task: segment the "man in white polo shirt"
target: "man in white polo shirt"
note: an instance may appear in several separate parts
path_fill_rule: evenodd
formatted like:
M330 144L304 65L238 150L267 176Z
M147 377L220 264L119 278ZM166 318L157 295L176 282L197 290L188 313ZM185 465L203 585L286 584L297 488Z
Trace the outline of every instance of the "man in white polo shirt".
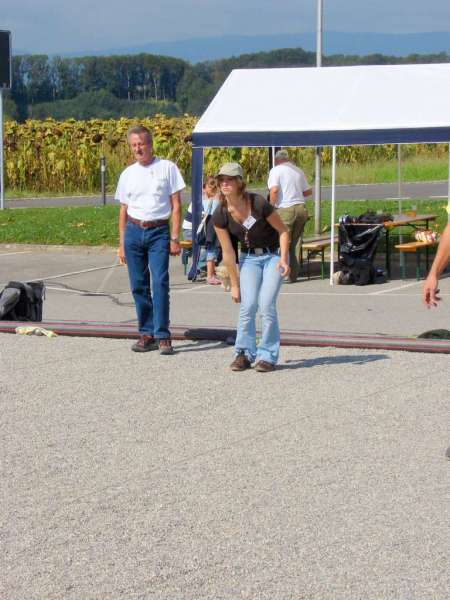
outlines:
M131 347L134 352L144 352L159 349L160 353L166 355L173 354L169 328L169 255L180 255L179 235L181 219L181 190L186 186L176 165L168 160L161 159L153 155L152 133L146 128L139 125L128 130L128 141L136 162L124 170L120 176L115 197L120 203L119 226L119 258L122 264L127 263L131 290L135 301L140 336L138 341ZM171 231L169 234L169 220L171 216Z
M290 241L289 257L291 270L288 282L295 282L299 276L300 268L296 247L303 233L305 224L309 217L305 204L305 198L313 193L307 181L303 171L291 162L287 150L282 149L275 153L275 166L269 171L268 186L270 193L270 203L276 207L279 214L289 233Z

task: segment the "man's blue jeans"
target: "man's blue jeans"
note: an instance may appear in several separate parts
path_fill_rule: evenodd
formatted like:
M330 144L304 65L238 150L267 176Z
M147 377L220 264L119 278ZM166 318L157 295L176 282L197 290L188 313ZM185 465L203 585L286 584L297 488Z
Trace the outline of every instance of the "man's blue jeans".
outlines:
M153 336L157 339L170 338L169 323L169 252L170 242L168 225L145 229L128 221L126 225L124 241L125 253L128 269L131 290L134 298L138 320L139 332L144 335Z
M256 358L276 365L279 355L280 341L280 335L276 305L278 296L282 283L282 277L276 266L280 258L277 254L256 255L241 253L240 260L240 289L241 299L239 319L235 347L236 352L243 352L252 363ZM258 308L260 314L262 330L260 344L256 348L256 315Z

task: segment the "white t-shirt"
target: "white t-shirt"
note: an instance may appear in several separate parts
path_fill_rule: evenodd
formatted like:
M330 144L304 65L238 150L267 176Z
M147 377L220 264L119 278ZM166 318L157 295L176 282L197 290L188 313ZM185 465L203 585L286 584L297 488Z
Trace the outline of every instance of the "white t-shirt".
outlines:
M219 204L220 203L219 199L215 197L209 198L203 194L202 199L203 208L202 215L203 217L207 211L209 215L212 215ZM182 229L186 229L191 230L192 228L192 222L185 219L182 225ZM192 214L192 201L189 205L187 213Z
M268 181L268 186L269 190L273 187L277 187L278 193L276 208L282 208L289 207L298 204L306 203L303 192L311 188L310 187L302 170L290 162L286 162L273 167L270 171Z
M140 220L149 221L169 218L172 208L170 200L170 195L179 191L185 187L185 183L176 165L171 161L155 157L150 165L142 166L137 162L128 167L121 173L114 198L119 202L128 206L127 213L132 217Z

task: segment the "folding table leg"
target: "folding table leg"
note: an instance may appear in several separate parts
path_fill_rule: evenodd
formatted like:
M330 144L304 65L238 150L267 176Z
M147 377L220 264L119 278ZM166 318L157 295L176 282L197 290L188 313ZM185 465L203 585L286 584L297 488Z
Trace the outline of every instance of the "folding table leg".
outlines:
M391 277L390 253L389 246L389 228L386 228L385 233L386 254L386 266L387 278L390 279Z
M402 254L401 250L399 254L400 258L400 268L401 278L402 280L406 279L406 256L404 260L402 258Z

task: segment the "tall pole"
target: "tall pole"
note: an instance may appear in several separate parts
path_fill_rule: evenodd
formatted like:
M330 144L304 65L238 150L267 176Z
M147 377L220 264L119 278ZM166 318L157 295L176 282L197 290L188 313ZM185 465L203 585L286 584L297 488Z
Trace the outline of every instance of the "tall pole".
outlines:
M401 145L397 143L397 183L398 205L398 209L400 215L402 212L402 188L401 165Z
M335 211L336 195L335 197L336 179L336 146L332 146L332 163L331 186L331 241L330 268L330 285L333 286L334 284L333 278L334 272L334 267L335 255L334 251L335 239L335 220L336 218Z
M0 88L0 209L3 210L4 208L4 168L3 145L4 141L3 134L3 89Z
M321 148L316 146L315 151L315 233L319 235L321 228ZM317 23L316 46L316 67L319 68L322 66L322 36L323 14L323 0L317 0Z

